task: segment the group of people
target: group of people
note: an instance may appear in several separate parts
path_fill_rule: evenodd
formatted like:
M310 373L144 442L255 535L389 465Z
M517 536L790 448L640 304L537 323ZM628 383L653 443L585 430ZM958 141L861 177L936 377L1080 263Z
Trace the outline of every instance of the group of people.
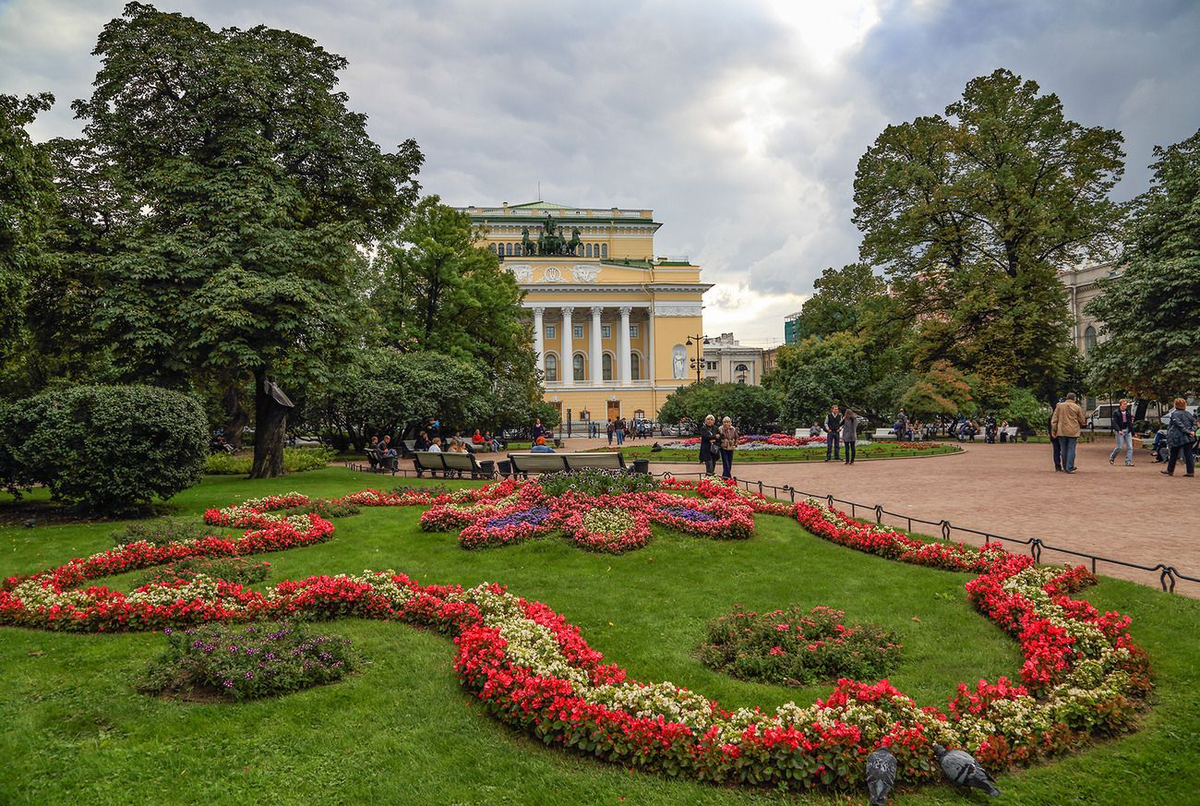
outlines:
M610 446L615 443L619 446L624 444L626 438L644 439L651 435L649 422L640 419L630 421L621 417L608 420L606 424L606 431L607 441ZM598 436L598 424L593 423L593 437Z
M826 455L825 462L841 460L841 453L845 455L844 463L851 466L854 462L857 438L857 433L862 417L848 407L843 414L838 404L833 404L824 421L824 430L826 434Z
M708 475L714 475L716 460L720 459L722 467L722 477L728 479L732 477L733 458L740 436L730 417L723 417L721 425L717 426L715 416L709 413L700 428L700 459Z
M1183 458L1187 477L1195 477L1195 455L1197 448L1197 418L1187 408L1186 399L1175 398L1171 412L1163 420L1164 427L1155 438L1154 446L1156 457L1162 442L1167 449L1167 468L1161 471L1163 475L1174 476L1179 458ZM1068 394L1056 405L1049 422L1049 432L1053 446L1055 471L1070 474L1076 472L1075 462L1077 441L1088 421L1072 392ZM1127 399L1121 399L1117 410L1111 414L1111 427L1114 438L1114 446L1109 456L1109 464L1113 465L1120 454L1125 453L1125 466L1133 467L1133 441L1140 441L1134 432L1134 416Z

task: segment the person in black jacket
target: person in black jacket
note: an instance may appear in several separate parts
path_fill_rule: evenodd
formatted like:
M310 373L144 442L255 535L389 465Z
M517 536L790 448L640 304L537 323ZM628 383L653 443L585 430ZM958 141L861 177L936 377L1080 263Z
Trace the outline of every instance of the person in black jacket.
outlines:
M1119 403L1119 409L1111 413L1111 426L1115 440L1115 446L1110 454L1109 461L1110 465L1115 464L1115 459L1122 449L1126 450L1125 465L1130 468L1133 464L1133 412L1129 409L1128 400L1123 398Z
M1186 409L1186 401L1182 398L1175 398L1174 409L1167 419L1167 439L1170 449L1167 469L1160 472L1169 476L1173 475L1179 456L1183 455L1186 468L1185 476L1194 478L1195 470L1194 449L1193 444L1197 436L1197 418Z
M828 462L832 458L836 460L840 458L840 433L843 421L838 405L834 404L825 419L825 428L827 440L827 455L825 461Z
M1053 432L1053 414L1048 419L1047 431L1053 448L1054 468L1057 473L1063 470L1061 462L1061 448L1059 440L1055 436ZM1061 397L1059 402L1063 402Z
M710 414L705 419L700 429L700 461L704 464L706 475L714 475L716 461L720 454L720 434L715 422L715 416Z

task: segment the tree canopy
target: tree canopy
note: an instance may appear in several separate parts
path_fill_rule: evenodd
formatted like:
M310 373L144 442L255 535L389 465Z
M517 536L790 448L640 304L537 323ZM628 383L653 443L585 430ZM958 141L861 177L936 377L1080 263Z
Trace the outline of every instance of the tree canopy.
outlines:
M1123 272L1119 277L1101 281L1102 293L1088 304L1087 312L1101 320L1101 332L1107 336L1088 357L1090 381L1095 388L1126 391L1141 397L1165 399L1187 392L1200 391L1200 181L1200 130L1187 139L1168 148L1156 147L1151 187L1135 200L1132 220L1121 261Z

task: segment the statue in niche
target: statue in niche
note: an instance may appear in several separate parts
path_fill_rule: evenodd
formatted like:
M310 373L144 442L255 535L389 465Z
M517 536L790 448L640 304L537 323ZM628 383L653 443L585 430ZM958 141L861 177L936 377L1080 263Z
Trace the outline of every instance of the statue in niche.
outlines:
M684 346L677 344L672 348L672 362L673 378L677 380L681 380L685 378L686 370L687 354Z

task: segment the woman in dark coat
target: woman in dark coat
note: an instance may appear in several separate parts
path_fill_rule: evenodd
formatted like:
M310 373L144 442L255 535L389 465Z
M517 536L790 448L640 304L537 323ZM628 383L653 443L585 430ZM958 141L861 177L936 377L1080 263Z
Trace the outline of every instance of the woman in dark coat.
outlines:
M720 448L719 444L720 434L715 422L715 417L709 414L700 428L700 460L704 465L706 474L712 476L715 472L715 466L719 453Z
M1186 408L1186 401L1182 398L1175 398L1174 409L1167 419L1168 428L1167 439L1170 449L1167 469L1160 472L1166 475L1172 476L1181 453L1184 458L1186 470L1185 476L1194 477L1195 463L1193 445L1197 431L1197 419Z

